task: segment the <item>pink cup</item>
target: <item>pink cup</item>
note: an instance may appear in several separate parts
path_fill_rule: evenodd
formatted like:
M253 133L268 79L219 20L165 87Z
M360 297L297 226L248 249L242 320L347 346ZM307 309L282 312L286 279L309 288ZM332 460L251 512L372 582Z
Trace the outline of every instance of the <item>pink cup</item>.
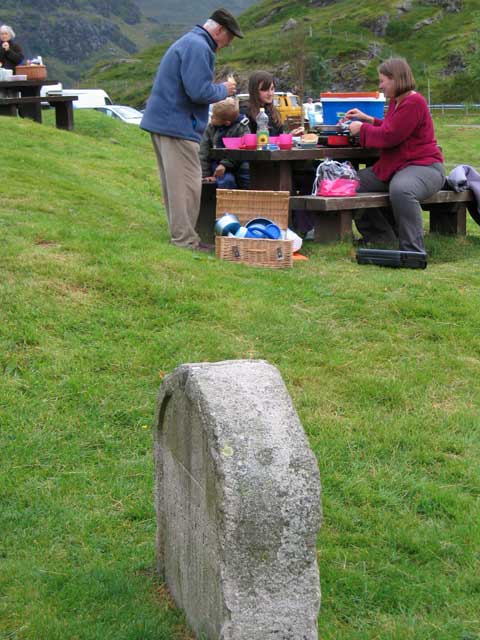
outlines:
M257 147L257 139L256 134L244 134L243 138L243 142L246 149L256 149Z
M282 149L291 149L293 145L293 139L292 134L287 134L283 133L279 135L278 140L278 144L281 150Z

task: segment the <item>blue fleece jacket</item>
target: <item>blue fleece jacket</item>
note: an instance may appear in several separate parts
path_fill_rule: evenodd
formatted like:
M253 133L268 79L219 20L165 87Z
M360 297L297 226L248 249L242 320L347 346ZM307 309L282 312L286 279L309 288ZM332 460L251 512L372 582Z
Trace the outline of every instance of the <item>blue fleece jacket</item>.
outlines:
M216 43L206 30L198 25L178 40L166 51L158 68L150 96L140 126L147 131L167 136L200 142L204 130L208 121L208 105L228 97L225 85L213 83L213 78Z

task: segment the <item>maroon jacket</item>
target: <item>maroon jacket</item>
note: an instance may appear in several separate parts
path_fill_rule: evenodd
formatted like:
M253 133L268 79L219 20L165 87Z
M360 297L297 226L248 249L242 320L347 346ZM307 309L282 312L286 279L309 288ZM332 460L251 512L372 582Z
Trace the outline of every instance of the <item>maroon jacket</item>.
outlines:
M426 100L418 93L414 92L403 99L395 109L396 103L393 98L390 102L384 120L375 119L373 124L363 123L360 132L360 142L362 146L381 149L380 158L373 166L373 171L380 180L388 182L396 172L410 165L419 165L426 166L436 163L443 163L443 158L435 138L433 123Z

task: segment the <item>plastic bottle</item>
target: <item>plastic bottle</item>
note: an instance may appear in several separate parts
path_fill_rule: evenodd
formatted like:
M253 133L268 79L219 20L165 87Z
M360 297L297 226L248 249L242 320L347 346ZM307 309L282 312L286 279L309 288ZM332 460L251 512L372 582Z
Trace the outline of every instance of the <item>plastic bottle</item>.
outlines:
M264 148L265 146L269 144L269 127L268 129L269 119L264 108L260 108L259 112L256 118L257 128L257 150Z

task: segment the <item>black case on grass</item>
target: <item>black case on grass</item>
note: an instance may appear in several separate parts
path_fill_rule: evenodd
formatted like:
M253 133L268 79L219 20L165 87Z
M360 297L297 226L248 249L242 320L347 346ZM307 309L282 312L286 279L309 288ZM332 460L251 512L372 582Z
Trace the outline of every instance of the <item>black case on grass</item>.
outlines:
M423 252L393 250L371 249L358 249L356 256L358 264L371 264L399 268L410 268L425 269L427 265L427 254Z

